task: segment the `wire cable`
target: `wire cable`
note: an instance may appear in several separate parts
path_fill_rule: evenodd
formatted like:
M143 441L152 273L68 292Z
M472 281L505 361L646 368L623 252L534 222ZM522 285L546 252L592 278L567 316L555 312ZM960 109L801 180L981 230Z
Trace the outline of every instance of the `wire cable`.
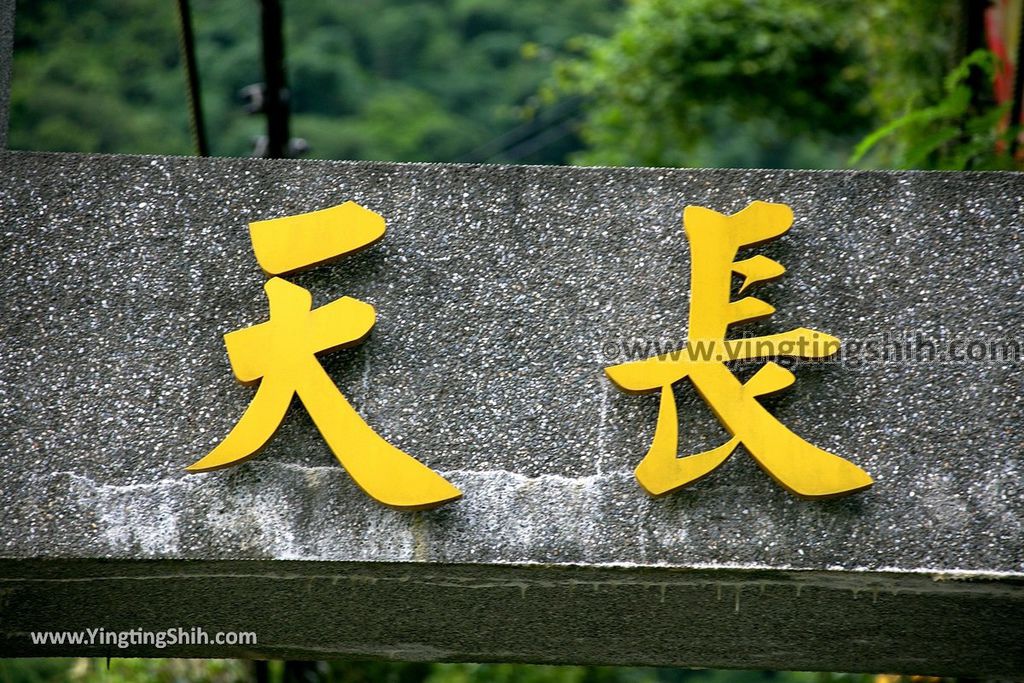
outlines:
M534 118L480 145L456 159L457 162L478 163L482 161L488 161L498 158L507 150L515 148L525 140L534 136L561 122L578 114L582 104L582 98L573 97L559 102L553 107L542 112Z
M186 71L187 83L187 96L189 108L189 122L191 134L197 155L203 157L209 156L209 149L206 136L201 99L199 74L195 54L195 44L190 11L189 0L177 0L179 19L179 48Z

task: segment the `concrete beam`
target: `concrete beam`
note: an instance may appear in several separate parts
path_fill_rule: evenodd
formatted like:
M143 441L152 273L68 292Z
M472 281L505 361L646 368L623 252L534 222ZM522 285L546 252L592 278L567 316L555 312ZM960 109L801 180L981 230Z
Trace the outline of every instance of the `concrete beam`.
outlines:
M470 661L687 666L754 669L925 672L955 676L994 677L1021 671L1021 581L878 573L629 567L534 566L270 561L0 561L0 586L6 600L0 646L7 655L156 656L315 659L346 657L423 661ZM113 646L33 646L29 634L34 631L103 629L115 633L147 628L190 630L199 625L212 639L217 632L256 633L256 645L137 645L125 651Z
M1024 369L1018 360L800 365L794 388L764 402L792 430L870 471L875 487L842 500L807 503L778 488L741 450L705 481L661 500L647 497L631 476L652 437L658 399L619 394L602 375L602 366L622 360L623 341L682 340L686 331L689 255L679 216L688 203L733 213L755 199L788 203L797 215L791 232L758 250L787 265L787 275L757 292L778 309L772 318L748 327L764 333L805 325L856 343L907 333L923 340L1004 343L1021 337L1024 180L1019 174L895 173L497 167L62 155L11 153L0 156L0 281L5 329L0 346L0 589L5 599L0 652L45 655L25 634L40 628L246 625L262 635L256 655L366 655L410 658L836 669L986 675L1022 675ZM430 513L402 513L380 507L354 487L297 403L266 450L247 464L200 476L182 470L223 438L253 396L232 378L220 336L267 318L262 275L253 257L245 223L329 206L351 199L386 217L385 240L363 253L290 279L313 291L316 305L350 294L377 307L378 324L364 345L323 356L332 378L376 430L460 486L465 499ZM685 386L678 393L685 453L717 443L721 428ZM181 654L238 654L215 648Z

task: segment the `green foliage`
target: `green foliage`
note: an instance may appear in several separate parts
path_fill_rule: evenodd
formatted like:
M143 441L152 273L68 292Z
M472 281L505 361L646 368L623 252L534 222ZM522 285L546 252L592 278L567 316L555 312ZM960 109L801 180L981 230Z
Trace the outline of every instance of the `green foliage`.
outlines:
M93 152L121 150L142 153L187 153L189 147L187 120L181 90L184 80L174 71L178 58L171 3L144 0L123 0L85 3L69 0L18 3L16 57L13 71L10 142L12 148ZM174 74L169 78L150 78L149 74L158 69Z
M416 161L487 161L685 166L840 167L853 158L857 164L906 168L1013 168L998 122L1006 113L977 98L992 58L975 56L953 71L965 6L960 0L830 0L624 0L514 0L365 0L346 2L284 0L293 135L309 140L314 157ZM177 36L177 17L173 0L34 0L18 4L10 141L13 148L72 151L188 154L191 148ZM262 117L245 114L237 92L262 78L258 12L255 0L192 0L208 134L214 154L245 156L266 126Z
M587 97L588 106L582 134L589 148L574 157L577 162L618 165L658 165L834 167L863 161L872 166L951 169L1014 168L999 122L1007 112L985 101L993 75L992 55L982 52L969 57L951 72L966 12L978 12L977 7L954 0L882 0L875 2L796 0L633 0L619 30L610 38L592 37L580 41L580 54L559 63L556 82L560 93ZM850 160L848 150L865 134Z
M251 679L248 663L238 660L132 659L113 659L108 662L101 659L83 659L70 659L0 660L0 683L184 683L234 683Z
M868 152L884 146L882 162L887 167L905 169L927 168L952 170L993 169L1012 170L1015 166L1008 151L1015 130L1000 131L1000 121L1008 114L1009 104L978 109L974 104L974 93L969 82L973 69L980 69L987 83L995 76L996 57L989 51L979 50L965 58L945 79L943 93L933 105L913 109L871 133L858 144L850 160L851 166L860 162Z
M369 0L348 2L284 0L286 51L293 115L292 134L310 141L313 156L326 158L453 161L522 123L539 110L536 92L568 40L578 32L610 32L619 0ZM35 0L18 4L10 143L13 148L76 151L188 154L191 150L183 75L177 42L178 22L174 0ZM191 0L208 134L214 155L251 155L252 140L266 128L262 117L246 115L238 96L240 88L262 80L258 4L253 0ZM512 159L496 148L489 159L557 163L576 142L570 139L545 147L522 159Z
M609 38L592 37L581 42L581 56L561 62L556 78L560 91L587 97L589 102L583 134L590 150L576 157L577 162L605 164L684 165L697 161L713 161L722 143L737 135L744 139L746 148L773 151L780 166L789 160L780 152L797 147L845 137L867 127L871 112L862 52L847 31L843 19L851 4L845 1L788 0L776 3L741 0L633 0L616 34ZM732 159L742 165L764 163L764 154Z
M869 683L876 678L869 675L849 674L672 669L668 668L553 666L510 664L446 664L332 661L315 663L311 679L332 683ZM32 660L0 660L0 683L142 683L226 683L253 680L252 663L236 660L114 659L108 664L100 659L36 659ZM284 678L284 661L269 662L269 680L276 683Z
M542 666L505 664L434 664L424 683L869 683L874 677L862 675L794 672L737 671L733 670L701 670L637 667Z
M63 683L66 679L71 660L63 659L9 659L0 661L0 683Z
M870 86L870 99L880 121L889 121L904 114L909 103L916 101L935 101L942 95L943 79L957 60L956 51L962 29L964 4L956 0L877 0L856 4L844 19L850 31L865 52L864 66Z

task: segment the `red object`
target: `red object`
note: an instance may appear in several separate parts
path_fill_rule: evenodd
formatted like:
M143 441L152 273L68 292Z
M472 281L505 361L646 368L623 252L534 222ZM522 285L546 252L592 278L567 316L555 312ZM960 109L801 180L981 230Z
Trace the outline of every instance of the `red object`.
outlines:
M997 103L1001 105L1012 99L1014 68L1008 44L1008 22L1006 21L1011 0L999 0L985 10L985 31L988 48L997 56L998 60L994 83L994 93Z

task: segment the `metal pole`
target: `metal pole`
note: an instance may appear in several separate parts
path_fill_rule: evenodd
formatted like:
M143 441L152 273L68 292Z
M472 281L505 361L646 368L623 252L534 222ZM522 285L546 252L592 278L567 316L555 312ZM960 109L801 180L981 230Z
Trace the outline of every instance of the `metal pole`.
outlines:
M261 0L262 37L265 85L266 89L264 102L267 119L267 143L266 156L270 158L283 158L288 156L288 146L290 137L289 124L289 107L285 68L283 28L283 16L279 0Z
M210 155L205 131L198 68L195 55L195 44L190 11L189 0L178 0L179 22L179 45L186 70L187 80L187 90L190 115L190 127L197 155L205 157Z

